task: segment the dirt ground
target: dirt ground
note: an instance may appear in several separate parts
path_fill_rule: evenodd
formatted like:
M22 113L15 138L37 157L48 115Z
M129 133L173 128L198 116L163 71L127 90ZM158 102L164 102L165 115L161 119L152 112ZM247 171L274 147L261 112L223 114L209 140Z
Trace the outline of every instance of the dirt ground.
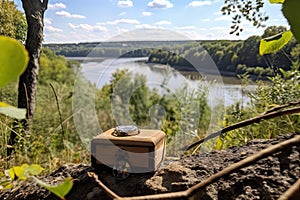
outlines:
M255 140L242 147L235 147L220 151L215 151L208 153L195 156L184 156L180 159L170 158L166 160L166 165L153 174L134 174L124 181L117 180L112 176L110 172L101 172L97 171L100 180L107 186L120 196L131 196L162 193L173 191L179 191L184 190L198 183L224 168L249 156L266 147L291 138L293 136L282 136L271 140ZM215 183L198 192L193 199L201 199L208 200L217 199L221 200L240 199L278 199L282 193L286 191L300 176L300 146L287 148L267 158L261 160L254 165L244 168L221 179ZM87 171L95 172L95 169L86 165L65 165L43 178L47 182L53 184L58 183L68 176L72 176L74 180L74 185L71 191L66 197L67 200L74 200L87 199L89 200L110 199L98 185L95 180L87 175ZM53 200L59 199L46 190L31 182L28 182L13 191L7 191L0 194L0 199L34 200L41 199Z

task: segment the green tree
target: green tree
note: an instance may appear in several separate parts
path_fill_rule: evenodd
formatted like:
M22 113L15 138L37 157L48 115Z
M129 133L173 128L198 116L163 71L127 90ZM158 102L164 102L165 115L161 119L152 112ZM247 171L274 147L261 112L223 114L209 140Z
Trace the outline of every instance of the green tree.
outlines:
M255 67L256 66L261 64L259 63L258 62L258 58L256 57L260 55L258 55L259 46L259 42L261 38L260 36L251 36L245 40L242 47L238 53L239 60L239 64L244 64L247 66Z
M29 54L30 59L27 67L23 74L19 77L18 96L18 108L25 108L27 111L26 116L26 120L22 120L23 127L25 131L29 131L31 120L32 122L34 112L36 105L36 101L37 81L39 69L39 61L42 49L43 38L44 18L44 14L47 8L48 4L48 0L22 0L23 9L25 10L26 19L28 27L27 30L27 36L25 44L25 47ZM15 142L16 134L13 130L10 135L9 144L11 146L13 146ZM8 149L8 156L12 153L12 149Z
M284 26L271 26L267 27L264 31L263 35L260 37L265 38L276 35L276 34L281 33L287 31L287 28Z
M18 10L16 6L13 1L5 0L0 0L0 35L2 35L10 37L18 40L24 43L26 38L26 32L27 28L26 19L22 12Z

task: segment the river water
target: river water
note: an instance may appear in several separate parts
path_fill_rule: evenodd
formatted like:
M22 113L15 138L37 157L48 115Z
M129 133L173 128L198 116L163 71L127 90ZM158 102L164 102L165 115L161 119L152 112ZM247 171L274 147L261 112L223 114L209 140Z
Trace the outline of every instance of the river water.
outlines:
M118 69L127 69L129 73L144 75L147 79L147 86L152 89L157 88L162 93L167 91L175 92L183 88L184 85L186 89L191 91L199 89L199 85L208 89L208 101L210 105L213 105L223 103L225 107L233 104L239 102L245 105L249 102L249 98L244 94L242 86L239 81L239 80L233 77L223 77L214 72L214 75L198 72L191 72L183 73L175 70L169 66L158 64L148 64L145 62L148 58L130 58L108 59L87 59L85 58L81 64L83 74L86 79L97 85L100 89L103 85L108 84L112 77L112 74ZM256 86L247 86L247 91L254 91Z

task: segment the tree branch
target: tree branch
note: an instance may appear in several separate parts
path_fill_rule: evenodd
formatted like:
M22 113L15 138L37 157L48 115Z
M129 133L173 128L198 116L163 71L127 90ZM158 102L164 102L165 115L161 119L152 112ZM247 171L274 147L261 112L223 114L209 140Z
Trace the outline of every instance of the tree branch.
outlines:
M112 191L99 180L97 175L95 173L91 172L87 172L88 176L92 177L106 193L108 196L114 199L120 199L121 197L116 194Z
M43 0L42 4L42 8L44 12L47 10L48 2L48 0Z
M291 106L295 106L300 104L300 100L292 102L290 102L286 104L274 107L268 110L263 114L265 114L277 111Z
M291 187L281 196L280 196L279 200L299 200L300 198L300 180L299 178L297 182L292 185L292 187Z
M54 94L56 101L58 111L60 123L62 131L62 142L63 142L65 134L65 132L63 124L62 116L59 104L58 98L55 90L52 84L50 82L50 85Z
M268 112L264 114L245 120L238 123L233 124L222 129L218 131L213 133L206 137L190 145L183 148L184 151L190 150L192 148L202 143L207 140L209 140L227 132L243 127L256 123L260 123L262 121L278 117L292 114L300 112L300 107L297 107L293 108L288 108L290 109L276 111ZM273 108L275 111L275 108L277 108L276 110L284 108L293 104L293 103L289 104L286 104L278 107ZM300 102L296 103L299 104Z

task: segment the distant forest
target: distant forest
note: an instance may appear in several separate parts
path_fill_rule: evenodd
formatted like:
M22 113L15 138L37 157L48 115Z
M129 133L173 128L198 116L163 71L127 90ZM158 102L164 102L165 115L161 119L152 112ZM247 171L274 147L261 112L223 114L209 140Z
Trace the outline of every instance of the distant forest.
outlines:
M212 59L220 72L229 72L226 74L242 74L246 72L254 76L270 76L277 72L279 67L285 70L291 69L293 62L299 60L299 45L294 38L283 49L275 54L262 56L258 54L259 43L261 39L278 32L285 30L285 27L280 27L272 26L267 28L262 36L252 36L245 40L219 40L197 41L142 41L120 42L102 42L70 44L46 44L45 46L56 52L56 54L68 57L148 57L148 62L153 63L167 64L180 70L187 71L194 71L195 69L191 63L202 61L206 59ZM211 66L201 66L201 68L207 68Z

